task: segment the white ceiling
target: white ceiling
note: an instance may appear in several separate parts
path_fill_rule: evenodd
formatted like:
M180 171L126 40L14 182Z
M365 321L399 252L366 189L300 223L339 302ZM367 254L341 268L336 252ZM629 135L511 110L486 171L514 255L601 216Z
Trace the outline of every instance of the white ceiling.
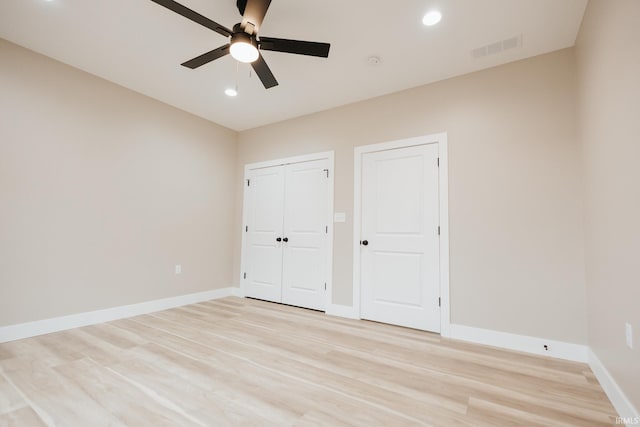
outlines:
M270 52L262 52L280 85L266 91L247 63L238 65L229 55L193 71L179 64L225 43L226 38L148 0L0 0L0 37L232 129L243 130L413 87L571 46L575 41L587 0L273 0L260 31L260 35L332 43L329 59ZM241 20L233 0L178 0L184 5L229 28ZM471 54L472 49L522 34L522 47L476 59ZM424 27L420 21L425 12L435 8L443 12L442 22L434 27ZM224 96L224 89L235 86L237 79L240 93L235 99ZM382 61L374 66L366 60L374 54Z

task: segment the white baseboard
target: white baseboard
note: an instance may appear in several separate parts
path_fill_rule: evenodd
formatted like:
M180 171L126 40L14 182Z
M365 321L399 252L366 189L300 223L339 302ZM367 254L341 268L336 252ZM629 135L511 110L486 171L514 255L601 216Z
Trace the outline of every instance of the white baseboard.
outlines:
M524 352L585 363L588 362L587 346L515 334L460 325L451 323L449 331L450 338ZM547 350L543 347L547 345Z
M349 306L334 304L328 304L325 310L326 315L341 317L352 319L357 319L361 318L355 313L353 306Z
M158 311L234 295L234 288L228 287L219 289L167 298L145 302L64 316L7 326L0 327L0 343L16 340L59 331L126 318Z
M618 385L604 365L595 354L591 348L588 352L588 362L594 374L619 415L623 420L627 420L627 425L640 424L640 413L633 405Z
M234 286L229 288L231 291L231 296L241 297L245 297L245 295L241 287L237 286Z

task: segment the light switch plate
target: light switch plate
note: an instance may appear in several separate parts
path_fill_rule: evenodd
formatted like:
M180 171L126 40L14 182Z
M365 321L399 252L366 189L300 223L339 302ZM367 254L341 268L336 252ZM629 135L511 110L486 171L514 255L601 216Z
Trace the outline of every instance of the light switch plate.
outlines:
M625 328L626 338L626 342L627 346L631 349L633 348L633 333L631 324L627 323L626 322Z
M342 223L346 222L346 213L344 212L335 212L334 215L334 222L337 223Z
M181 265L175 265L175 274L177 275L181 274L182 270L182 269Z

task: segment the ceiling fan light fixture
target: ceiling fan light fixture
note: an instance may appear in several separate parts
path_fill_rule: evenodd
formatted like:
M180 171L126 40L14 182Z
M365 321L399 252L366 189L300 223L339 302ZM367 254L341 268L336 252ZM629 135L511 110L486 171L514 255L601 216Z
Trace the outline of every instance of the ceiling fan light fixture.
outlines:
M258 59L259 53L255 39L244 32L233 34L231 38L230 53L233 58L240 62L247 63L251 63Z

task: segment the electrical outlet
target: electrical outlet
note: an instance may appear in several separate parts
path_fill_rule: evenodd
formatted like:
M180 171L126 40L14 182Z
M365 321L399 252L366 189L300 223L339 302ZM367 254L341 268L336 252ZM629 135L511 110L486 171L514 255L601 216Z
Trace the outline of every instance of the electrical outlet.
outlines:
M182 266L178 264L179 265L175 265L175 274L177 275L181 274L182 270Z
M633 333L631 324L627 323L626 322L625 328L626 338L626 342L627 346L631 349L633 348Z

